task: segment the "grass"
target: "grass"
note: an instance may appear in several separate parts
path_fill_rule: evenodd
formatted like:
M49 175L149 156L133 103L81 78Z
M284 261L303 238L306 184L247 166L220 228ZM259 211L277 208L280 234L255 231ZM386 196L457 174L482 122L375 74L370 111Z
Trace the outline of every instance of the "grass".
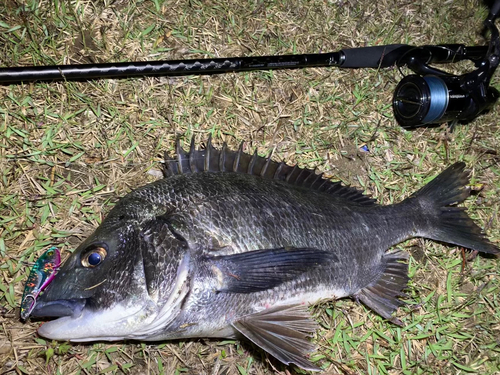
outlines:
M449 134L444 127L406 132L395 123L390 106L391 96L401 76L397 69L371 70L316 69L244 73L213 76L25 84L0 87L0 374L288 374L305 372L283 366L246 342L202 339L158 344L130 343L102 343L79 345L47 341L36 336L37 322L20 323L19 304L27 274L34 260L51 245L58 245L65 257L95 228L117 200L132 189L157 179L163 151L172 152L175 138L203 140L211 134L218 145L225 141L234 148L243 140L263 154L276 146L275 158L325 172L327 176L360 187L384 204L401 201L454 161L464 160L472 170L472 185L477 192L465 202L470 214L495 243L500 240L498 212L500 183L498 108ZM327 52L349 47L392 43L427 44L444 43L485 44L479 34L486 11L477 1L325 1L242 2L220 1L25 1L6 0L0 4L0 66L11 66L227 56ZM350 300L323 303L313 310L322 328L314 339L320 348L313 358L328 374L491 374L500 373L500 285L498 260L479 256L462 267L461 249L417 238L398 245L411 253L408 304L396 314L405 324L398 328ZM457 72L464 72L472 66L459 64ZM365 144L370 152L359 151Z

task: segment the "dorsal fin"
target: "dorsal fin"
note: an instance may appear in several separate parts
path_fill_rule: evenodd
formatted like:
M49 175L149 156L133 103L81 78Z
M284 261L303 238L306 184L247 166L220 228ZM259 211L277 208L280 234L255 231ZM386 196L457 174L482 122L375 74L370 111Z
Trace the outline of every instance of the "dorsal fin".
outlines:
M328 193L362 205L374 204L375 200L365 195L360 191L352 187L342 185L340 182L332 182L323 178L321 174L316 174L315 170L293 166L271 160L271 153L267 158L259 156L256 152L252 155L243 152L243 142L237 151L229 151L225 142L221 150L213 147L210 136L205 149L196 149L194 141L191 141L189 153L183 150L178 139L176 145L177 159L170 159L165 154L164 171L164 176L167 177L179 174L185 174L203 172L229 172L249 174L276 180L285 181L290 184Z

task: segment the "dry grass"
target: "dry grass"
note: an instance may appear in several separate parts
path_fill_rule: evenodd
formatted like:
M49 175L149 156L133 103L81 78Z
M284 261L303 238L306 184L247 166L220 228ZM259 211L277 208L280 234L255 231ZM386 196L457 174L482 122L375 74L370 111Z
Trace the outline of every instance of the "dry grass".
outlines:
M155 345L138 343L103 343L79 345L46 341L36 336L37 323L22 324L19 320L19 302L30 265L50 245L58 245L67 256L99 223L115 201L135 187L156 179L163 151L172 151L175 137L202 141L211 133L218 144L225 141L234 148L241 141L263 153L276 146L276 158L323 171L333 177L362 188L385 204L404 198L453 161L464 160L472 168L473 186L483 189L466 201L469 212L496 243L500 240L498 213L500 182L498 109L449 134L442 128L405 132L395 123L390 106L391 95L401 76L397 70L346 70L319 68L293 71L259 72L198 77L154 78L0 86L0 260L0 374L259 374L304 372L282 366L251 345L234 341L196 340ZM0 66L230 56L325 52L348 47L394 43L424 44L443 43L484 44L478 32L486 12L477 1L354 1L188 1L27 1L5 0L0 3ZM499 262L479 256L462 270L460 249L423 240L415 240L399 245L412 253L409 305L397 313L406 326L398 328L349 300L326 304L314 309L323 328L317 335L318 353L314 358L330 374L418 374L499 373L500 298ZM359 147L366 144L371 152L362 153Z

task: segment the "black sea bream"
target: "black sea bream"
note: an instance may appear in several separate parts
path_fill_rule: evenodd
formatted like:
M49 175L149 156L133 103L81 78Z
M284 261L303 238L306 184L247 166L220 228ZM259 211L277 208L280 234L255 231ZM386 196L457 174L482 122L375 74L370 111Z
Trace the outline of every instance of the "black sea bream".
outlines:
M77 341L134 339L141 340L162 340L198 337L245 337L284 363L293 363L305 369L318 370L306 357L315 347L306 339L317 327L308 314L308 306L322 299L352 297L396 324L401 323L390 315L403 303L398 298L407 284L407 254L397 250L387 251L390 247L412 237L424 237L488 253L498 253L498 248L488 241L462 208L454 206L468 196L468 176L461 162L454 164L417 192L397 205L382 206L353 188L326 180L312 171L289 166L254 155L214 148L209 141L205 149L196 150L193 143L188 153L177 146L177 161L166 161L165 178L137 189L121 199L93 234L76 249L37 302L33 315L59 317L42 325L38 334L51 339Z

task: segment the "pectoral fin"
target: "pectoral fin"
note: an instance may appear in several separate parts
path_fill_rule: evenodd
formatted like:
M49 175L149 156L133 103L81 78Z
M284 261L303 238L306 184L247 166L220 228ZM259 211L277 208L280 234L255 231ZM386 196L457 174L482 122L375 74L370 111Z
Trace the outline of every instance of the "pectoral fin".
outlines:
M218 281L216 288L218 292L241 293L251 293L270 289L295 278L304 273L325 264L338 261L337 256L330 251L307 248L278 248L252 251L233 255L212 257L206 258L204 264L214 275Z
M288 306L280 306L268 309L255 314L248 315L233 323L233 327L255 344L263 349L288 366L290 362L306 370L315 371L322 370L306 359L306 355L316 348L307 338L310 334L314 333L318 326L310 317L307 307L303 305L290 305Z

